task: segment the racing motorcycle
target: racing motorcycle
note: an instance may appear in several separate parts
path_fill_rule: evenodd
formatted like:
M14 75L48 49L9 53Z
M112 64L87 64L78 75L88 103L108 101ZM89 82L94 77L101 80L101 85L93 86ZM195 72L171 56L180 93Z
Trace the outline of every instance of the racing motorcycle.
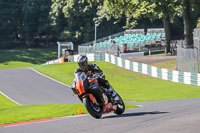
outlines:
M75 94L77 95L84 105L90 115L95 118L101 118L102 114L113 112L116 114L120 115L121 114L125 111L125 105L122 99L119 95L120 94L116 93L117 96L118 94L119 100L115 101L113 97L112 96L111 92L109 92L109 90L103 87L98 83L98 78L103 75L101 75L95 74L91 76L87 76L84 72L79 72L75 74L75 79L71 88L74 93ZM100 92L103 92L102 95L98 95L94 93L94 90L97 89L98 86L102 91Z

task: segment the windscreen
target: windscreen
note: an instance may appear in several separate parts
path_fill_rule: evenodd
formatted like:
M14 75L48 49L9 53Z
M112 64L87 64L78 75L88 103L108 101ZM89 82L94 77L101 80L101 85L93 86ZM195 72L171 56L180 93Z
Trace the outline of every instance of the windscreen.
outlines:
M76 84L80 79L82 82L85 90L88 88L89 84L89 82L85 73L83 72L79 72L75 74L75 80Z

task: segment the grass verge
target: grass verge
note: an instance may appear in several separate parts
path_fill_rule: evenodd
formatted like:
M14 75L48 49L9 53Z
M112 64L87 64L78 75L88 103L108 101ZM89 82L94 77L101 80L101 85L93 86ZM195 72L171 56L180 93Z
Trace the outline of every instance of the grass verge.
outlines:
M14 68L23 67L27 67L36 66L46 62L47 61L58 58L57 57L57 49L18 49L14 50L0 50L0 69Z
M78 115L78 108L81 107L82 114L86 114L87 112L83 104L49 104L31 105L18 105L12 102L6 98L4 96L0 95L0 102L1 100L0 107L0 125L12 123L22 122L27 121L45 119L59 117L67 116ZM137 106L129 104L126 104L126 108L132 108L137 107Z
M103 62L95 62L104 72L106 76L106 78L115 89L122 97L124 100L129 101L151 101L172 100L180 99L195 98L199 98L200 96L200 87L191 85L187 85L185 84L172 82L150 77L139 73L132 72L132 71L121 68L109 63ZM77 63L63 63L65 64L54 65L54 66L35 68L39 71L64 83L71 85L71 84L73 80L73 74L75 70L78 66L77 67Z
M7 98L0 94L0 110L5 109L3 108L8 108L17 107L20 106L11 101L7 99Z
M45 104L43 105L26 105L14 107L8 108L0 109L0 120L1 118L0 124L16 123L19 122L35 120L52 118L56 117L69 116L73 115L77 115L78 109L80 106L82 110L82 114L87 113L83 105L79 104L68 105L66 104Z
M46 119L56 117L58 117L76 115L78 114L78 108L81 107L82 109L82 114L87 113L83 104L75 104L71 105L67 104L54 104L32 105L25 105L21 106L14 103L9 100L0 94L0 124L4 124L20 122L27 121L42 119ZM57 50L55 49L22 49L18 50L0 50L0 69L16 68L21 67L34 67L39 65L47 61L58 58L57 57ZM126 104L126 108L132 108L137 106ZM61 72L62 74L62 69ZM73 71L72 74L73 76ZM61 78L63 77L58 77Z
M176 60L169 60L171 61L167 61L156 63L149 64L156 67L169 69L172 70L176 70Z

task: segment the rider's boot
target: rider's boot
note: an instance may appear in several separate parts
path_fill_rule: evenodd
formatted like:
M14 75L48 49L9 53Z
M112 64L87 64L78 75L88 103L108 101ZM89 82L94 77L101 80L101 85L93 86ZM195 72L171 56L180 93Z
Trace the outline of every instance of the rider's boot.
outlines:
M107 97L100 88L99 88L92 89L93 92L95 96L97 96L101 101L103 103L106 105L108 102L108 98Z
M115 101L113 102L118 102L120 99L118 95L114 89L113 89L111 85L110 88L107 90L111 93L112 99Z

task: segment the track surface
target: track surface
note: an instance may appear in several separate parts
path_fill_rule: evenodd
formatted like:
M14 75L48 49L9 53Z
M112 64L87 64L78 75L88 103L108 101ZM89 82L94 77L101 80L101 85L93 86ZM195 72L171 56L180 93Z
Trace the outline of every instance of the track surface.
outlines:
M126 110L126 111L123 115L119 116L112 114L104 115L103 119L95 119L88 115L80 117L74 118L68 118L63 120L51 121L42 123L38 123L26 125L17 126L2 128L0 128L0 133L61 133L76 133L80 132L85 133L128 133L198 133L200 130L199 122L200 124L200 109L199 102L200 104L200 99L190 99L186 100L166 101L159 102L139 103L145 106L144 107L133 109Z
M118 133L198 133L200 130L199 122L200 124L200 99L189 99L185 100L166 101L152 102L147 102L143 103L129 102L138 105L143 105L143 107L134 109L130 109L126 110L124 114L120 116L114 114L110 114L104 115L102 119L95 119L88 115L84 115L80 117L68 118L60 120L38 123L8 127L0 128L0 133L65 133L75 133L79 132L86 133L111 133L109 132ZM0 70L0 90L13 99L22 104L29 104L52 103L79 103L78 99L72 95L71 90L65 86L59 84L51 80L41 76L29 69L26 69L14 69Z
M30 69L26 68L19 68L17 69L0 69L0 91L1 91L12 99L16 101L21 104L30 104L28 105L35 104L71 104L82 103L76 98L78 97L74 96L70 88L61 84L58 84L58 83L40 75Z

